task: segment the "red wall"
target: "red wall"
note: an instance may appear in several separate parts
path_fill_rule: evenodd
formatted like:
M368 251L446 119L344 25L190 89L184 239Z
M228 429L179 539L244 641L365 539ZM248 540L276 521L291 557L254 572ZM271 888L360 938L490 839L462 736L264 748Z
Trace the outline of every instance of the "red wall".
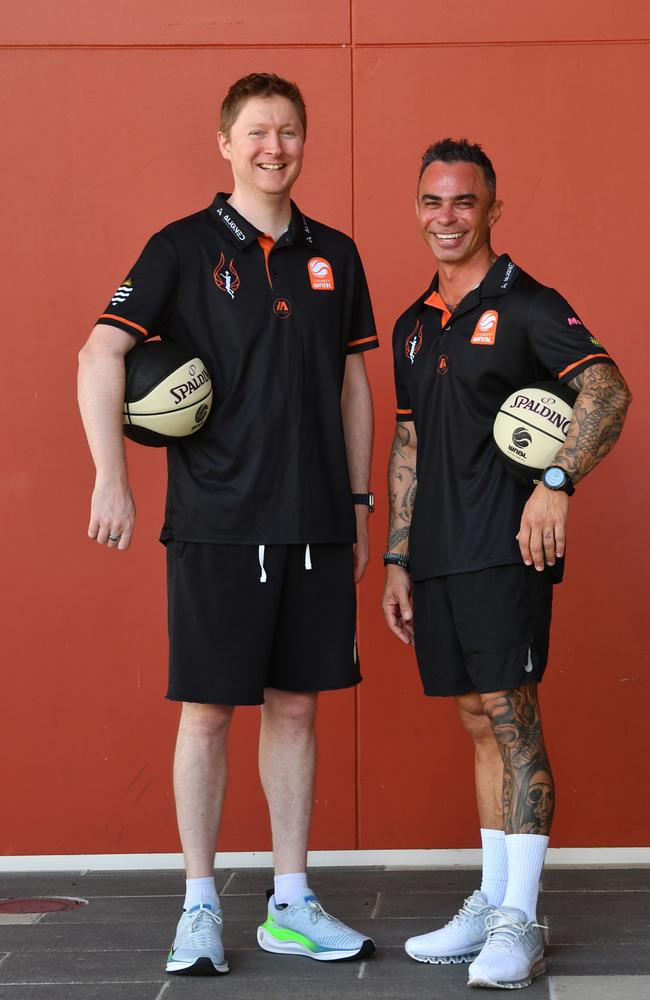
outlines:
M130 446L129 462L138 508L136 544L126 556L105 552L85 539L92 468L73 400L77 350L148 235L166 222L204 206L229 179L215 142L219 102L231 81L252 70L272 70L298 80L311 112L308 154L296 198L308 213L355 235L366 264L384 347L367 357L378 415L373 485L382 498L373 522L374 563L361 588L360 641L365 680L359 691L323 696L320 715L321 751L313 841L315 849L478 846L469 747L458 729L451 703L422 697L413 659L384 629L379 609L386 518L385 467L394 422L390 338L394 317L429 283L432 261L416 230L412 201L420 153L437 136L465 134L483 143L495 163L505 209L493 242L542 280L559 287L619 361L636 394L624 441L572 500L568 578L557 595L551 666L543 688L545 723L560 793L554 846L637 846L648 842L650 813L645 794L648 588L647 477L639 471L646 418L644 260L649 221L644 181L650 145L642 99L650 33L646 3L630 0L622 21L606 0L550 1L541 7L500 0L485 5L437 0L332 0L327 4L153 0L105 5L37 1L6 13L0 29L3 157L0 164L6 240L2 249L6 455L1 475L4 572L3 852L10 854L161 852L178 850L169 776L178 706L164 701L166 663L163 551L157 541L164 491L163 456ZM268 850L269 834L256 777L257 710L240 710L231 745L231 777L221 850Z

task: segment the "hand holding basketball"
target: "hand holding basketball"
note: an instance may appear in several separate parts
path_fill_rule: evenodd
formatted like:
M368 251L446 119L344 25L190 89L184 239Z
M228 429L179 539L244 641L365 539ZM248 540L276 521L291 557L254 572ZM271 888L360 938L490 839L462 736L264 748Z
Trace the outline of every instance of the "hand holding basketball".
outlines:
M96 481L91 503L91 516L88 531L89 538L95 540L100 544L105 544L109 548L116 548L121 551L125 550L129 547L135 524L135 505L127 484L117 484L111 481Z
M543 484L539 484L532 493L523 510L520 528L517 538L524 563L528 565L534 564L536 570L542 571L546 565L554 565L556 559L564 556L566 541L566 523L568 514L569 498L565 492L548 490Z

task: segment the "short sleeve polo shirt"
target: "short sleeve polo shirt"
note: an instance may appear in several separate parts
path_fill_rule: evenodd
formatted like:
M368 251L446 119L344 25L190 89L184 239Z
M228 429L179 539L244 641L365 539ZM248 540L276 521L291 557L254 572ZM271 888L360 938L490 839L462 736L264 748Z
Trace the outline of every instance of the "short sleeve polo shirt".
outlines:
M214 401L211 415L200 433L168 448L168 491L162 539L242 544L347 543L355 540L355 524L340 407L341 392L347 355L379 346L364 272L354 242L340 232L306 218L294 204L289 230L276 242L256 229L229 205L225 195L218 195L210 208L169 225L152 237L98 321L124 330L140 339L156 335L184 346L204 362L213 380Z
M451 315L438 292L438 275L428 290L398 319L393 336L393 347L398 421L414 421L417 434L417 491L410 533L411 572L415 580L521 562L517 538L522 510L531 491L518 484L499 459L492 437L493 423L502 401L512 392L531 383L554 379L567 383L594 363L615 363L557 290L543 286L518 267L506 254L499 257L480 285L468 294Z

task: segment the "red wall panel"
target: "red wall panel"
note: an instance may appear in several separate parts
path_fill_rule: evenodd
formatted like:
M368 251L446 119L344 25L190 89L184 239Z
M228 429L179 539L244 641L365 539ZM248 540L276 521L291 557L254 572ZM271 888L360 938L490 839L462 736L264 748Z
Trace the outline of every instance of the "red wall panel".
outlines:
M412 44L420 45L465 43L559 41L581 41L631 39L648 39L650 32L650 13L644 0L629 0L619 7L608 0L576 0L568 4L563 0L547 0L543 4L527 0L492 0L488 3L478 4L472 0L410 0L397 4L387 3L383 0L359 0L353 4L353 35L355 43L379 45ZM474 78L472 53L465 53L457 58L456 71L470 69L470 76Z
M60 0L55 5L43 0L31 0L29 4L15 5L5 13L0 31L0 45L102 45L117 46L188 45L209 46L323 44L348 42L350 37L350 0L331 0L326 4L306 4L300 0L285 0L280 4L270 4L264 0L244 0L238 3L227 0L115 0L108 4L78 0ZM273 52L259 53L273 61Z
M256 69L274 70L300 82L310 109L310 137L297 199L309 214L356 235L370 278L384 348L367 356L378 417L373 479L380 506L372 521L373 562L360 591L359 639L365 680L359 691L325 696L320 712L321 756L313 848L476 847L478 826L472 797L471 752L449 701L423 698L412 654L387 633L380 612L386 509L383 481L394 420L390 336L394 319L431 279L432 258L416 232L413 199L420 153L436 136L466 134L483 142L495 163L505 207L494 241L539 278L560 288L615 355L632 384L636 399L622 443L572 500L567 580L557 593L551 668L543 687L546 727L560 791L554 845L636 845L647 842L648 807L628 790L642 786L645 745L647 578L647 479L638 472L647 434L643 286L647 207L638 192L649 151L647 123L640 113L648 44L607 44L608 40L648 38L646 4L626 4L625 18L603 1L529 7L506 0L488 5L339 0L326 6L249 3L242 8L201 0L82 5L71 0L54 8L40 2L13 9L3 22L0 85L9 99L0 111L4 149L0 195L8 239L2 247L5 427L11 447L1 473L4 574L5 717L0 744L13 773L3 790L4 820L0 850L15 854L172 851L178 849L169 780L178 706L163 701L166 665L163 552L157 541L165 485L162 455L132 446L128 452L139 517L135 547L124 556L106 552L85 539L92 471L74 400L75 352L151 231L208 203L230 180L215 141L220 98L234 78ZM239 711L230 752L232 782L220 849L263 850L271 843L256 774L257 711Z
M580 487L571 502L567 582L558 588L549 673L542 689L545 725L560 795L553 841L558 846L646 843L650 808L628 792L643 780L645 706L650 686L646 671L647 643L639 624L648 614L647 532L641 514L649 499L648 477L639 476L637 462L647 418L645 306L638 295L623 292L644 286L646 228L623 221L649 152L648 133L628 95L642 90L647 64L646 45L582 47L550 46L456 48L428 50L365 48L354 53L355 113L354 127L356 235L368 272L386 350L371 360L378 419L377 452L381 473L395 426L390 346L391 322L429 284L434 262L416 228L413 202L420 156L429 143L446 135L467 135L483 144L495 164L504 212L493 234L496 252L508 251L527 271L563 291L595 334L601 337L627 374L636 398L624 436L613 455ZM406 844L419 847L478 846L478 829L473 815L471 754L449 704L422 698L413 657L381 630L379 573L376 569L362 597L366 659L374 666L360 693L361 846L376 848ZM636 156L620 155L621 136L634 136ZM385 507L375 525L375 553L381 549ZM610 738L624 718L625 741Z
M2 88L14 96L3 110L3 217L11 239L4 244L1 267L6 283L4 318L6 371L13 372L6 424L14 458L4 468L5 580L11 580L3 604L6 664L5 699L14 707L1 729L5 752L16 747L18 779L5 788L2 850L9 853L67 853L177 850L169 776L178 707L164 701L166 658L163 550L157 541L164 499L164 457L160 453L130 445L128 460L139 513L134 548L125 555L103 551L84 537L93 474L75 403L76 352L149 234L164 223L207 205L217 188L228 189L230 175L216 148L217 110L226 87L239 76L263 65L299 79L317 127L308 141L308 157L296 196L314 216L351 231L349 53L340 48L281 52L250 50L52 50L4 52ZM339 735L322 759L317 790L314 847L352 847L355 834L355 771L354 692L323 698L320 726ZM221 849L268 849L269 840L256 773L257 711L241 711L236 722L230 754L232 780ZM330 186L333 170L346 181Z

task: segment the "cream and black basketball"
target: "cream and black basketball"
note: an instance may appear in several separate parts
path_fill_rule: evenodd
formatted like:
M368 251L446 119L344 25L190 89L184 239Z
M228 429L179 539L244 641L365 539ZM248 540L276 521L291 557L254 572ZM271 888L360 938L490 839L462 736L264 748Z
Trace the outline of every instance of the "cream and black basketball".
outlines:
M125 357L126 373L125 398L123 414L124 432L128 438L141 444L157 447L168 445L195 433L204 425L212 405L212 381L203 362L186 349L170 341L151 341L132 349Z
M515 477L526 484L533 484L538 482L544 469L551 464L566 438L577 393L569 387L556 382L542 382L523 388L511 394L502 404L494 422L493 435L500 454Z

